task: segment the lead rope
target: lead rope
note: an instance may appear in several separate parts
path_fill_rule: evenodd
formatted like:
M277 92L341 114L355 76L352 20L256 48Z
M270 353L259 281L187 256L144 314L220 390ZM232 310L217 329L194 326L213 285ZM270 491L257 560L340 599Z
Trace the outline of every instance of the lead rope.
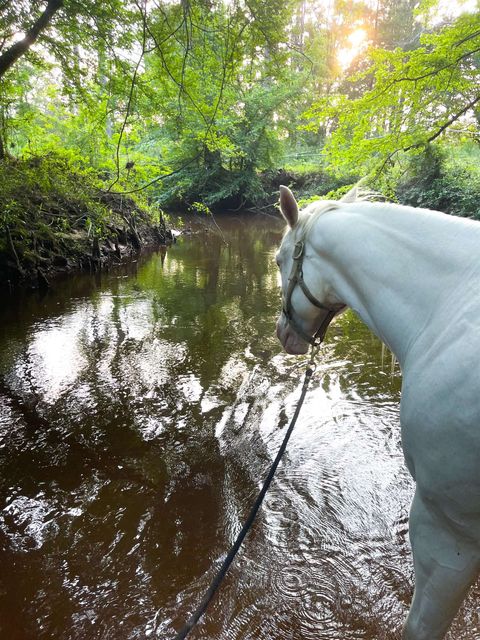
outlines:
M312 344L310 356L307 367L299 400L292 418L276 457L273 463L255 502L250 511L249 515L224 561L221 567L213 579L200 604L187 622L179 632L175 636L174 640L184 640L204 613L230 567L244 539L252 525L270 485L280 461L284 453L303 404L310 381L315 370L315 358L319 350L321 342Z

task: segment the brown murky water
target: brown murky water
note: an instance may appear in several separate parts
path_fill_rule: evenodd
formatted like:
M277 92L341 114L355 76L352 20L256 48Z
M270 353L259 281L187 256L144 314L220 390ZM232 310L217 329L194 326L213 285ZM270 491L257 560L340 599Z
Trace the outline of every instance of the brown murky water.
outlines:
M302 360L283 354L273 334L280 299L273 253L281 234L281 223L268 217L221 219L228 245L213 231L184 238L165 253L155 253L136 265L95 278L84 276L70 279L43 297L33 294L1 302L0 322L0 638L10 640L171 638L198 602L243 521L276 452L299 394ZM411 596L412 572L407 533L407 515L413 487L402 462L398 421L400 378L380 344L352 314L347 313L331 328L313 384L284 459L256 523L214 603L191 637L220 640L391 640L396 638ZM479 640L478 587L454 624L451 640Z

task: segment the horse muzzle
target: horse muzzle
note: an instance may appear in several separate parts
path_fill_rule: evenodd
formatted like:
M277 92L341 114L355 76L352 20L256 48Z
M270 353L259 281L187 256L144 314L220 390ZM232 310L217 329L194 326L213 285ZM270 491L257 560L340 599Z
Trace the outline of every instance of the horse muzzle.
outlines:
M285 351L291 355L302 355L307 353L309 348L309 344L295 332L293 331L283 313L282 313L277 321L276 328L276 334Z

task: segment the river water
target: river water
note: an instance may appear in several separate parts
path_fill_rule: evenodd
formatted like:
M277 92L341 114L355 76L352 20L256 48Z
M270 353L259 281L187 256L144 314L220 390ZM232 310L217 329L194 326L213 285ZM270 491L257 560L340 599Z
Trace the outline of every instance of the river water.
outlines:
M43 296L28 294L1 301L0 327L0 638L11 640L123 640L172 637L198 603L245 518L274 457L298 398L305 359L284 355L273 333L279 305L278 279L273 255L282 235L282 223L268 216L220 218L223 238L215 227L200 225L169 248L102 275L71 277ZM190 637L217 640L394 640L399 632L411 596L413 579L407 529L413 485L403 465L399 426L400 373L379 342L350 311L334 322L322 351L317 372L285 456L255 524L209 611ZM479 640L478 587L469 597L450 634L452 640Z

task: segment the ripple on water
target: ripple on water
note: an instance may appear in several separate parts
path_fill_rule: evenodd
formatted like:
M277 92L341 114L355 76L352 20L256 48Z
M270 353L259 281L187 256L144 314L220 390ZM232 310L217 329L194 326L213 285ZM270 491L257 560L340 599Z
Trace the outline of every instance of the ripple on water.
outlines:
M286 637L308 639L348 640L356 638L393 639L405 612L405 605L398 593L410 589L410 573L405 571L404 555L396 549L400 539L406 547L405 513L399 513L399 504L407 503L412 487L404 470L398 438L387 440L399 415L395 403L385 401L380 409L365 411L358 398L348 402L334 389L317 387L309 393L302 413L261 513L261 532L245 553L251 558L266 558L263 567L252 569L257 577L262 572L268 577L267 594L249 605L245 587L238 595L244 606L220 637L261 639ZM251 395L249 413L245 413L243 433L227 428L222 437L235 438L229 452L243 439L253 441L257 428L270 460L274 455L283 437L284 411L291 415L299 389L282 399L278 397L286 388L279 385L269 389L266 395ZM255 448L256 457L243 461L254 477L266 473L258 467L260 450ZM405 503L398 500L398 487L404 493ZM269 626L264 619L270 617L276 624ZM379 433L384 441L379 444Z
M58 531L58 525L55 519L57 515L56 510L46 499L40 492L34 499L26 496L17 496L8 502L0 515L0 528L9 539L13 548L18 551L28 551L37 550L41 548L49 536L55 535Z

